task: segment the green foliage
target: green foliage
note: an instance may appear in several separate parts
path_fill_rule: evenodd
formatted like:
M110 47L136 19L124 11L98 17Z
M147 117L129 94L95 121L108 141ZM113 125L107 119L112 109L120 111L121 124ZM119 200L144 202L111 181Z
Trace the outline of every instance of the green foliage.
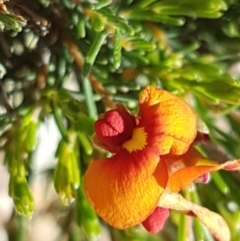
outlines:
M101 231L100 224L97 215L94 210L91 206L86 198L84 191L82 187L81 186L78 190L77 194L76 209L76 221L79 226L84 230L85 236L86 236L88 240L96 240L100 237Z
M35 149L36 145L36 132L38 127L38 123L33 118L31 110L28 114L27 112L24 117L19 122L17 126L15 126L7 132L5 133L7 138L5 145L5 162L7 166L10 174L9 187L9 194L13 199L16 210L19 213L26 216L32 216L35 209L34 197L28 184L27 177L30 170L30 166L31 152Z
M22 27L20 23L18 22L24 22L26 21L22 18L20 18L16 16L9 14L4 14L0 12L0 23L1 29L4 29L5 27L17 32L18 32L22 31Z
M56 153L57 163L51 176L55 189L64 204L72 206L72 202L76 199L75 207L77 224L81 227L87 240L95 240L100 234L100 222L85 196L81 180L90 161L106 154L93 147L90 138L94 132L93 125L99 114L114 106L116 102L122 102L136 114L139 93L145 86L152 85L164 88L183 98L191 103L198 116L208 127L213 143L213 149L203 145L202 149L209 157L213 151L219 160L226 154L232 158L239 158L240 122L239 112L240 98L240 73L233 74L230 70L234 63L239 63L240 17L240 3L236 0L169 0L131 0L119 1L103 0L99 1L49 0L30 1L26 0L20 3L15 1L0 1L0 28L2 32L0 36L0 93L1 115L0 119L1 135L1 147L5 154L4 162L10 173L9 194L13 199L16 211L26 216L32 216L35 209L34 199L30 186L33 175L31 171L33 154L38 143L38 129L48 117L53 117L61 136ZM233 241L239 240L239 221L240 215L239 174L235 178L229 173L212 174L212 181L206 186L185 192L185 196L196 203L200 203L223 215L230 227ZM114 240L174 240L186 240L188 217L174 213L164 231L155 237L140 228L119 231L109 228L111 234ZM198 220L194 220L192 228L195 234L195 240L212 240L211 236ZM229 209L229 202L236 203L236 210ZM216 144L223 149L223 154L217 150ZM220 118L224 123L224 127L218 124Z
M75 145L76 145L76 134L69 134L68 143L66 143L64 139L60 141L57 149L56 156L58 158L58 162L55 168L54 177L54 186L56 191L59 195L64 205L67 205L71 203L71 201L75 199L77 195L77 191L80 185L80 168L78 162L79 158L79 154L77 149Z

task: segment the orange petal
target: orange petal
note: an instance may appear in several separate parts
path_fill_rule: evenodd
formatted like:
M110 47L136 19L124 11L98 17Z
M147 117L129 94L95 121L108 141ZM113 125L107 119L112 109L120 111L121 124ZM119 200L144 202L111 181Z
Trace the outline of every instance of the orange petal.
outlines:
M178 155L184 154L188 149L190 144L192 143L196 136L197 132L197 120L195 115L189 105L182 100L166 91L149 86L143 90L141 94L139 99L139 103L141 118L139 125L139 127L144 127L146 131L151 138L149 145L150 145L158 151L159 155L163 155L167 154Z
M134 152L130 154L127 150L122 150L113 157L92 162L86 172L84 182L86 194L95 211L108 223L115 228L123 229L137 224L143 221L155 208L161 194L165 188L168 176L167 175L167 169L165 163L160 161L158 156L154 156L146 152Z
M226 223L223 218L219 215L207 209L197 205L183 198L180 194L176 193L164 193L161 197L158 206L165 208L172 209L186 213L190 213L199 218L199 219L211 232L215 238L219 241L230 241L230 234L229 229Z
M240 170L240 162L239 160L231 161L221 164L218 163L207 159L201 156L201 154L191 147L188 152L184 155L179 157L178 161L182 161L187 167L181 168L170 175L167 186L168 185L169 189L173 192L178 192L182 189L186 187L191 183L197 179L199 177L206 173L221 170L219 169L224 169L230 171ZM190 166L190 165L194 165L195 166Z
M167 184L169 188L172 192L178 192L186 187L195 180L202 175L208 172L214 171L217 169L216 166L195 166L191 167L187 167L179 170L173 173L170 177Z

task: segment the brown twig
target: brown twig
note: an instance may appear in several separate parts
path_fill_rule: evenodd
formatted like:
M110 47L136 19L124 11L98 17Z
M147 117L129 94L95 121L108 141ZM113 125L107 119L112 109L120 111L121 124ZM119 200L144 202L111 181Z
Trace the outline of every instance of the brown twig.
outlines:
M14 6L20 9L26 14L34 21L36 25L40 25L46 27L48 26L48 21L45 19L41 17L33 12L28 8L27 7L20 4L14 3L13 2L13 6Z

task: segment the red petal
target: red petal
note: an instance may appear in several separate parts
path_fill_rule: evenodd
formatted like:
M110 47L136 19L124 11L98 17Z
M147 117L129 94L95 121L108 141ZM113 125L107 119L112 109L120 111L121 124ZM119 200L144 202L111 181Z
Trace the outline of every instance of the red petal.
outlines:
M152 214L149 215L142 223L146 230L152 233L157 233L162 230L163 226L164 228L165 223L169 216L169 210L164 208L158 207L157 207Z
M109 152L115 152L121 147L122 143L130 139L131 139L132 133L133 130L136 125L135 120L135 118L129 114L126 110L120 109L116 109L106 112L102 119L97 120L94 127L96 134L97 138L101 144L100 147L105 146Z

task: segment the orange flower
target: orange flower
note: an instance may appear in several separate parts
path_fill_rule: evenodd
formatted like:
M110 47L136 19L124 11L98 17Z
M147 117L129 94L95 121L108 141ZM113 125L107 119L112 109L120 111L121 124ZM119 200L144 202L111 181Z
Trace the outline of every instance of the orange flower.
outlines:
M95 134L92 140L99 146L114 154L109 158L105 158L94 161L90 164L86 172L84 182L87 197L97 213L108 223L115 228L122 229L138 224L142 222L146 228L153 231L152 226L151 217L160 216L154 214L162 214L162 221L158 223L161 228L168 216L168 209L173 208L173 204L168 203L168 189L172 192L177 192L191 183L201 176L211 171L215 171L221 169L229 169L230 163L224 165L218 165L214 162L204 159L193 147L189 148L193 143L197 135L197 119L191 108L182 100L166 91L152 87L146 87L142 92L139 99L139 108L140 116L136 117L130 114L123 106L119 105L114 109L100 116L99 120L95 124ZM233 169L239 168L239 164L234 161ZM194 215L199 216L196 210L189 209ZM179 207L175 205L177 211Z
M98 120L95 125L95 129L96 135L92 138L98 145L111 152L117 152L111 157L95 161L91 163L85 175L85 188L88 199L98 214L108 223L114 227L121 229L138 224L144 220L156 207L162 193L166 187L168 179L168 171L165 161L160 161L160 156L168 154L175 155L180 155L185 153L196 136L197 130L197 120L195 115L189 106L180 99L166 91L152 87L148 87L141 93L139 101L140 118L133 116L122 107L118 107L114 110L109 111Z

